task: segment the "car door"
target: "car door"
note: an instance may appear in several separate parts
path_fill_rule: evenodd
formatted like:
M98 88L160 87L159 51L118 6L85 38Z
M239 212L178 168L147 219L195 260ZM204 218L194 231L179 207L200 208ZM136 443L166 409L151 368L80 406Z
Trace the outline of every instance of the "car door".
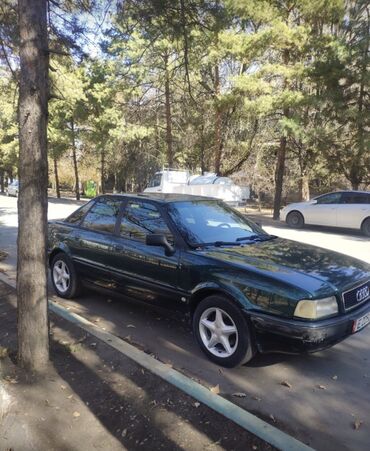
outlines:
M336 193L331 193L321 196L314 202L307 206L303 211L306 224L310 224L328 226L337 226L337 211L339 206L342 193L340 191Z
M365 193L351 192L346 192L342 194L341 202L338 209L337 219L337 223L339 227L350 228L354 228L359 229L365 217L367 217L370 213L370 194Z
M108 196L98 198L83 219L79 227L74 229L73 239L74 245L72 252L77 271L87 280L95 285L101 286L105 288L114 288L114 281L112 277L111 270L112 237L115 231L120 210L122 203L122 199Z
M159 246L152 246L146 245L146 235L152 233L164 234L169 242L174 243L175 236L159 207L153 203L143 200L129 199L124 207L117 234L113 239L113 257L115 273L119 282L119 290L124 294L148 302L163 305L174 308L179 307L181 300L181 294L178 289L180 251L175 245L175 253L170 256L166 256L163 248Z

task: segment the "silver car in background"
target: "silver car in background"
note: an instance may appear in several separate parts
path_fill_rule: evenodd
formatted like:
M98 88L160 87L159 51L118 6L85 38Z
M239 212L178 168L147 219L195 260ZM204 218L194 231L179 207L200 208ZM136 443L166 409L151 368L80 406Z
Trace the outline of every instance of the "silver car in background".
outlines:
M17 180L15 180L9 184L7 188L7 195L10 196L18 196L19 188L19 181Z
M297 228L302 228L305 224L346 228L361 230L365 235L370 237L370 192L360 191L338 191L319 196L307 202L293 203L281 209L280 215L280 219L286 222L290 227Z

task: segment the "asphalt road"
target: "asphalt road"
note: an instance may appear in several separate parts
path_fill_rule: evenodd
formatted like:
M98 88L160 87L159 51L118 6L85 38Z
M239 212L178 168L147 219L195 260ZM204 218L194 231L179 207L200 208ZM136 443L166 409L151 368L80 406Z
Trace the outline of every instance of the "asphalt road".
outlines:
M330 349L310 356L267 355L259 356L245 366L234 369L223 369L208 361L198 349L185 318L116 298L86 292L81 298L71 301L57 299L61 304L95 322L101 327L129 341L209 387L219 385L221 394L236 403L319 450L368 450L370 441L370 327ZM361 259L370 263L370 241L357 233L320 228L313 228L296 231L287 228L281 224L271 224L268 220L265 228L268 232L284 237L336 250ZM7 251L10 255L0 266L11 277L15 277L16 203L16 199L0 196L0 249ZM76 202L51 200L49 204L49 218L64 217L76 208ZM238 392L242 397L232 396Z

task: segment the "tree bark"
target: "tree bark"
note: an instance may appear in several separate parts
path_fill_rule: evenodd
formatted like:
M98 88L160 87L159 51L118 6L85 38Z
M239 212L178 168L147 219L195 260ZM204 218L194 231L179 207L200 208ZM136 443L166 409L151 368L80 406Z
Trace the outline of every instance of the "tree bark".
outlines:
M73 116L71 121L72 141L72 153L74 169L75 179L75 190L76 200L80 200L80 192L79 185L80 183L79 178L78 167L76 151L75 129L74 123L74 119Z
M61 197L60 192L60 186L59 182L58 167L57 160L54 156L53 160L54 164L54 172L55 180L56 192L57 198L59 198Z
M105 152L103 148L101 151L101 175L100 173L101 179L101 193L104 194L105 194Z
M18 309L18 361L20 366L32 372L41 372L46 368L49 357L47 287L47 196L48 172L47 147L48 85L48 73L47 4L46 0L18 0L20 40L20 81L19 104L19 141L20 145L19 166L20 188L18 202L19 226L18 230L17 285Z
M273 219L278 220L280 216L280 212L283 186L285 166L286 152L287 144L287 140L286 136L281 136L280 140L280 144L277 156L277 161L275 173L275 189L274 204ZM285 66L288 66L290 57L288 48L283 51L283 61ZM289 108L285 107L283 110L283 116L287 118L289 117ZM284 89L286 89L288 84L286 78L284 81Z
M275 173L275 191L274 204L273 219L278 220L280 216L280 211L282 195L283 182L285 167L286 150L287 140L285 136L282 136L280 140L280 144L277 156L277 161Z
M1 193L4 193L5 189L4 176L4 170L1 170L0 173L0 189Z
M166 54L165 61L165 101L166 123L166 133L167 155L167 163L170 168L172 168L174 164L173 148L172 127L172 121L171 102L170 81L168 65L168 57Z
M309 177L307 173L305 172L301 174L301 177L299 182L300 194L300 200L303 201L308 201L310 198L309 179Z
M221 131L221 114L220 109L217 103L218 97L220 93L220 83L219 70L219 66L220 65L216 64L215 69L215 81L214 85L215 93L215 148L215 154L214 171L217 175L220 174L222 152Z

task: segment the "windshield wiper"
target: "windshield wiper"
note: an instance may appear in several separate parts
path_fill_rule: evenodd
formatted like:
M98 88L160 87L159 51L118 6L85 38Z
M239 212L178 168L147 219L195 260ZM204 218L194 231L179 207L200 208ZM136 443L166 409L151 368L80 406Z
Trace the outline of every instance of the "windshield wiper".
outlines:
M207 247L212 246L216 246L216 247L233 245L234 246L240 246L241 244L240 242L232 241L233 242L223 241L214 241L216 242L200 243L189 243L192 248L194 249Z
M236 240L237 242L244 241L266 241L271 240L277 238L277 236L273 235L259 235L255 234L249 236L237 238Z
M248 240L254 240L259 238L259 235L255 234L247 236L243 237L240 237L235 240L238 242Z

